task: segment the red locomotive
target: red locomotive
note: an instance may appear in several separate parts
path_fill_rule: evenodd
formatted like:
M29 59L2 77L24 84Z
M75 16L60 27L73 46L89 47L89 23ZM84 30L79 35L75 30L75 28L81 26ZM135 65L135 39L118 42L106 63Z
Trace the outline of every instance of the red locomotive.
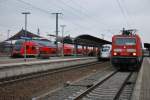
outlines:
M121 35L114 35L112 38L112 44L111 61L112 65L114 65L116 67L121 69L125 67L126 68L127 68L127 65L132 65L135 67L139 66L142 62L142 55L143 57L142 50L142 45L140 37L136 34L135 35L136 30L124 30L124 28ZM130 68L129 66L128 67Z

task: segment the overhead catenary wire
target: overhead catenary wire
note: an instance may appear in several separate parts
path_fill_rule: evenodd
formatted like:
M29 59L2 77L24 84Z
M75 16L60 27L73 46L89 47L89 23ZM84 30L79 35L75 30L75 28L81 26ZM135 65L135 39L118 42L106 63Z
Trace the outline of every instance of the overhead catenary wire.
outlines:
M73 4L78 8L83 9L79 11L81 12L81 11L85 13L85 15L86 15L90 18L91 17L90 14L86 13L90 11L88 9L84 7L80 4L77 2L73 0L67 0L68 2L72 2L72 4ZM105 25L105 27L108 26L106 27L111 27L107 25L108 24L102 23L103 22L96 19L92 19L99 25L100 22L100 25ZM110 30L111 29L109 28L105 30L109 30L108 29ZM84 2L85 2L85 1L84 0ZM99 19L100 19L100 18L99 17ZM101 31L102 31L102 30L101 29ZM106 34L105 33L105 35L106 35Z
M61 13L62 12L64 13L64 17L67 10L67 12L71 15L73 15L81 19L81 20L86 19L87 16L84 15L80 13L80 10L76 10L76 8L74 8L68 5L68 3L66 6L66 3L62 1L61 3L55 2L57 3L53 5L56 5L54 6L61 9ZM94 26L98 26L96 25L95 25L91 24L94 22L93 20L92 22L92 23L88 23L89 22L85 21L83 22L87 24L85 25L90 25L89 27L88 27L84 25L78 24L80 23L75 22L71 21L73 22L69 22L68 20L64 20L67 21L72 24L74 24L74 26L76 26L81 29L81 28L87 30L89 30L91 27L91 25L94 27ZM66 7L70 9L69 10L67 9L68 10L65 9ZM97 29L95 32L96 33L98 33ZM92 28L92 29L93 30L95 28ZM66 11L65 12L64 12L62 11Z
M78 18L76 19L79 20L81 19L81 23L80 21L69 21L69 20L64 18L64 19L61 19L62 22L62 20L66 23L69 23L74 26L79 30L85 30L85 31L90 29L90 31L92 31L94 33L99 33L99 29L94 26L102 25L107 26L101 22L101 21L96 18L97 19L91 18L93 16L89 14L88 9L84 7L75 1L73 0L69 1L74 3L72 4L76 4L73 6L71 6L68 1L70 0L65 1L63 0L59 0L59 2L56 0L57 1L49 1L53 3L49 3L51 4L49 5L53 7L49 7L50 9L46 10L48 9L44 9L44 7L39 7L34 4L30 2L28 2L24 0L16 0L19 1L21 3L22 3L31 7L32 8L42 12L46 14L50 15L56 7L54 6L56 6L63 10L64 11L66 11L62 13L64 13L64 16L68 16L69 14L66 15L66 12L70 13L70 16L74 16ZM88 21L83 21L86 20L91 20L90 22ZM51 18L55 18L53 17L51 16ZM80 8L83 10L78 9ZM67 25L68 27L70 26L68 25ZM56 3L55 5L54 2ZM77 31L76 29L75 31Z
M84 17L84 19L88 19L92 20L92 22L96 25L94 26L101 25L107 26L107 25L103 23L103 22L96 19L91 19L92 16L90 16L91 14L86 13L89 12L89 11L80 5L75 2L76 1L70 0L72 1L68 0L71 2L73 2L74 5L79 6L75 8L74 7L69 5L68 3L63 1L64 0L60 0L60 2L61 2L65 5L73 10L79 14L81 14L79 15ZM82 8L82 10L76 9L78 8ZM90 22L90 24L91 24L91 23Z
M127 8L124 0L120 1L122 2L124 10L125 10L128 20L129 21L130 21L130 24L131 26L135 26L135 22L133 21L133 17L131 17L129 12ZM129 20L129 19L130 19L131 20Z
M73 0L67 0L74 3L72 4L74 4L80 8L82 8L82 13L85 13L88 17L92 17L90 16L88 15L92 15L90 14L86 13L90 11L86 8L82 6L78 3ZM99 24L100 23L102 25L109 26L107 24L103 23L103 22L96 19L93 19L95 22Z
M54 11L51 9L51 11L50 10L49 11L41 8L41 7L38 7L30 3L29 3L22 0L16 0L19 1L20 3L23 3L23 4L27 5L37 10L41 11L42 12L46 13L46 14L51 14L51 12ZM78 24L76 24L74 26L77 26L77 27L85 29L85 30L89 29L90 27L86 27ZM71 12L73 14L77 16L78 15ZM69 22L73 24L74 22L73 23L71 22ZM78 17L81 17L81 16L78 16ZM82 18L84 18L82 17ZM88 24L90 24L88 23ZM55 6L56 6L56 5ZM63 9L63 8L62 8Z
M61 0L62 1L61 6L63 4L64 5L70 8L71 7L72 11L70 11L71 13L72 14L80 18L81 19L85 19L88 18L86 19L90 18L88 14L83 14L85 13L79 14L81 13L80 10L77 9L72 7L71 6L67 4L67 6L66 3ZM68 20L68 22L81 29L81 28L87 30L92 27L99 25L98 21L96 20L97 21L92 21L92 23L88 23L87 22L86 20L84 23L86 22L87 24L85 25L90 25L90 26L88 26L82 25L76 22L69 22ZM18 1L33 8L37 10L41 11L47 14L51 14L49 13L50 11L43 9L40 7L38 7L30 3L26 2L22 0L16 0ZM95 33L99 33L98 32L96 29L92 28L92 29ZM66 11L65 9L61 7L61 9L65 10ZM94 25L92 25L93 22ZM60 4L59 2L58 4Z
M23 0L16 0L19 1L19 2L31 7L32 8L45 13L48 14L52 13L51 12L49 9L49 11L41 8L41 7L36 6L30 3ZM71 6L71 11L68 12L72 12L70 13L80 18L81 19L86 19L87 17L87 20L89 16L89 18L91 17L87 14L83 14L85 13L79 14L81 13L80 10L77 9L73 7L72 8ZM88 21L83 22L86 23L87 26L84 25L77 22L71 22L67 21L70 23L79 28L81 28L85 30L89 30L89 27L90 29L92 25L93 27L95 26L91 23L86 22ZM95 24L94 22L93 20L93 23L96 25L98 22L95 21L96 22ZM98 34L98 31L95 30L95 34L97 32ZM66 6L69 8L70 8L70 6L68 7L68 5L64 5ZM62 6L63 5L65 4L65 2L63 4L61 3ZM62 9L66 11L66 10L61 7ZM94 28L91 29L94 30ZM79 4L78 6L80 6Z
M68 2L72 2L72 4L69 5L75 5L76 8L78 8L83 9L78 11L78 14L79 12L82 12L82 15L84 15L84 17L86 16L87 18L91 18L92 16L90 16L90 14L86 13L90 11L87 8L84 7L73 0L67 0ZM92 25L94 28L95 26L104 25L106 27L107 26L108 29L107 30L110 29L110 26L108 26L107 24L102 23L102 21L96 19L92 19L93 22L95 22L94 25ZM96 31L96 33L101 33L99 31ZM75 6L71 6L71 8ZM91 24L91 23L88 23ZM64 2L66 4L65 2ZM101 29L100 29L102 31ZM62 0L61 0L62 1ZM67 6L67 5L66 5ZM100 18L99 18L100 19ZM109 27L109 28L108 27ZM89 30L89 29L88 29Z
M62 3L58 3L56 2L57 3L56 6L63 10L63 11L67 11L65 8L67 7L68 8L70 9L68 10L70 14L74 15L82 20L89 19L90 17L88 18L88 15L83 14L80 12L81 11L69 5L69 4L61 0L58 1ZM95 24L93 20L92 23L89 23L87 21L84 21L84 23L86 23L86 25L91 25L93 23L94 24ZM87 26L85 27L85 26L82 26L82 27L84 27L85 30L87 30L92 27L91 26L90 27L88 27ZM76 25L79 26L78 22ZM70 22L74 24L75 22ZM80 28L81 28L81 25L80 25ZM94 25L92 25L93 27ZM59 6L58 6L59 5ZM65 14L64 14L65 15ZM83 22L83 21L82 21ZM87 27L87 28L86 28ZM94 29L94 28L93 28Z
M121 13L123 16L127 26L131 27L129 23L128 24L128 19L122 6L119 0L116 0L117 3L120 9Z
M42 12L47 14L50 15L52 13L50 11L43 9L40 7L34 6L33 4L26 2L22 0L16 0L21 3L29 6L32 7L32 8Z

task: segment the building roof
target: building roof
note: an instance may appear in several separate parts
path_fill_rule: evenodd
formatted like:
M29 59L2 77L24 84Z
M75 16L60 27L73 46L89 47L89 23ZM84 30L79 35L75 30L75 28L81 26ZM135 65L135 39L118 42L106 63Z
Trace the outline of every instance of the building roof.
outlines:
M17 33L13 36L7 39L6 41L16 40L21 39L24 37L28 38L32 38L30 39L35 38L43 38L40 36L35 34L28 31L26 32L26 36L25 34L25 30L22 29L22 30Z
M74 41L75 44L83 45L92 46L100 46L104 44L111 44L111 42L106 40L95 37L90 35L84 34L82 35L80 35L75 38Z
M150 49L150 43L144 43L144 47L148 49Z
M0 43L0 47L7 47L12 46L12 44L5 41L1 42Z

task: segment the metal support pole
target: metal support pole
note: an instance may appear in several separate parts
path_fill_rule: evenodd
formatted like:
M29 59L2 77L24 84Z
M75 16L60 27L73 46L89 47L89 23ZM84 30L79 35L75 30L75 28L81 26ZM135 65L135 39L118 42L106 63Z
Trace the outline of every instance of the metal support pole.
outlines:
M67 25L60 25L62 28L62 57L64 57L64 27Z
M76 57L78 53L78 44L76 44Z
M82 56L84 56L84 45L82 45Z
M86 56L88 56L88 46L86 44Z
M56 51L58 57L58 18L59 14L63 14L61 13L51 13L56 15Z
M25 39L25 43L26 43L27 33L27 15L31 13L29 12L23 12L21 13L25 15L25 34L24 35ZM26 45L24 43L24 60L26 63L26 53L27 55Z
M74 57L76 57L77 53L77 45L78 44L74 43Z
M9 40L10 30L8 30L7 36L7 40L8 38Z
M9 53L7 54L12 55L12 41L11 39L11 44L9 48ZM7 40L8 38L9 40L10 30L8 30L7 36Z

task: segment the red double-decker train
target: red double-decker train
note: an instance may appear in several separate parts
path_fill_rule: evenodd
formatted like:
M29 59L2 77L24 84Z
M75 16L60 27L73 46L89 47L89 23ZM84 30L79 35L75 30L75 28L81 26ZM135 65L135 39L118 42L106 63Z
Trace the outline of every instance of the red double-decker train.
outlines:
M21 39L16 41L14 46L13 49L11 56L14 57L23 57L26 53L26 56L39 56L43 55L48 56L56 56L57 51L56 44L53 43L49 41L40 39L36 39L24 41L25 40ZM92 49L88 48L87 50L82 48L82 46L78 46L78 48L75 52L74 45L72 44L64 44L64 48L61 47L63 47L61 43L58 46L58 51L59 55L62 55L62 50L63 48L63 52L64 56L68 56L72 55L76 52L77 55L81 55L85 52L88 52L86 53L90 54L94 51ZM25 50L26 47L26 52Z
M26 53L26 56L38 56L42 53L51 54L55 54L56 52L56 46L52 43L50 41L42 40L30 40L26 41L21 39L19 40L18 40L15 42L11 56L14 57L23 57ZM25 50L26 47L26 52Z
M121 69L127 68L128 69L134 67L138 68L141 65L143 57L142 48L142 43L140 38L136 33L135 35L136 31L137 30L124 30L124 28L121 35L114 35L112 38L112 46L111 57L111 61L112 65L113 65L118 68Z

